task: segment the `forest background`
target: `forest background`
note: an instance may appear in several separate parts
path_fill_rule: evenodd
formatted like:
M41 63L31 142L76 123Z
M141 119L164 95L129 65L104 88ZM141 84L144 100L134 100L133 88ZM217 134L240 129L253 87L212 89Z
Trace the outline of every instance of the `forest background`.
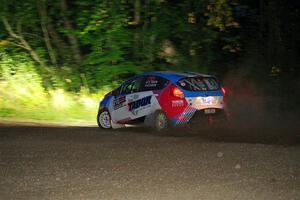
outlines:
M51 121L95 121L99 101L103 95L129 77L142 72L163 70L172 71L192 71L213 74L219 77L228 91L228 97L234 99L232 105L250 113L258 109L276 116L285 116L291 113L299 115L300 101L299 67L300 61L300 28L299 1L295 0L127 0L8 0L0 0L0 118L33 119Z

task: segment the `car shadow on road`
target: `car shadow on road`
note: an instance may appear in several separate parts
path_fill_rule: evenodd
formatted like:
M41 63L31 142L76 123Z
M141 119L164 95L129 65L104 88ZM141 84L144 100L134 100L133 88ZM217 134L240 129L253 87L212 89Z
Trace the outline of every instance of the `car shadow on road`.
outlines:
M210 142L238 143L246 143L261 144L278 145L291 146L300 145L300 132L292 128L289 129L283 128L282 129L278 128L256 127L250 128L215 128L205 129L186 127L178 127L159 133L153 130L149 129L145 127L132 127L128 128L121 129L118 131L125 133L144 134L149 135L153 135L159 137L193 138L198 138L203 141Z
M212 142L219 142L242 143L250 143L261 144L280 145L289 146L300 145L300 136L297 131L292 129L288 130L284 130L268 128L249 128L247 129L232 129L229 131L225 129L210 130L202 134L205 139Z
M294 146L300 145L300 131L294 128L270 128L265 127L239 128L232 128L228 129L216 128L203 129L190 127L176 127L163 132L157 132L147 127L130 127L113 130L104 130L97 127L54 127L32 126L2 126L0 129L0 138L21 138L30 136L43 137L55 139L67 140L71 139L81 141L98 139L101 136L110 137L111 134L114 138L125 137L123 136L136 138L140 136L160 137L165 139L172 138L192 138L195 140L202 142L212 142L235 143L242 143L265 144L275 145Z

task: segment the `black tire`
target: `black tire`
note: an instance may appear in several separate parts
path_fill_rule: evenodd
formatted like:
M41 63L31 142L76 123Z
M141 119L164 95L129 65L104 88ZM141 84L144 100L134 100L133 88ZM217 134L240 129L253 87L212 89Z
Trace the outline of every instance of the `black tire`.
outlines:
M103 129L110 129L112 128L111 117L109 112L108 109L104 108L100 110L99 111L97 117L97 122L99 127Z
M158 132L164 132L169 128L171 124L168 118L164 112L160 110L154 113L153 125L154 129Z

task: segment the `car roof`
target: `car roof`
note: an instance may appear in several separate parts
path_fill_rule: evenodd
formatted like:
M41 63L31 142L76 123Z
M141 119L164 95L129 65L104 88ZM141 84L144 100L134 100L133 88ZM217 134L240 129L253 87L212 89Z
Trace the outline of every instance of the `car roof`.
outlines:
M168 79L174 82L176 82L181 79L183 78L192 77L200 76L203 77L213 77L215 76L200 73L192 72L183 72L165 71L157 71L155 72L148 72L140 74L136 77L141 76L160 76L160 77Z

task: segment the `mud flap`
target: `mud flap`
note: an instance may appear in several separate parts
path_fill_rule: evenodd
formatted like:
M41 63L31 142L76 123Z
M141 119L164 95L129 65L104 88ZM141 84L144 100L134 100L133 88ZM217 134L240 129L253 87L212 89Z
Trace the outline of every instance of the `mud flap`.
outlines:
M153 113L152 113L146 116L144 121L144 125L147 127L152 127L153 129L154 125L155 112Z
M112 120L111 123L112 129L116 129L125 128L125 124L114 123Z

